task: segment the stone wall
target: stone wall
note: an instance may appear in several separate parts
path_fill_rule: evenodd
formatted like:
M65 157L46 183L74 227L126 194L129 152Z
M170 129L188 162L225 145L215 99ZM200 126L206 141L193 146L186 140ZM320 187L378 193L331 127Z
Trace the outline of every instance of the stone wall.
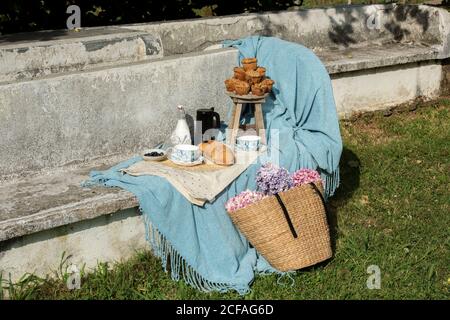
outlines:
M68 259L65 265L74 264L80 270L84 267L86 272L90 272L100 261L117 262L132 257L136 251L149 249L145 236L145 230L142 216L135 208L124 211L69 225L51 229L0 243L0 270L5 278L11 273L12 280L16 281L27 272L42 276L49 274L54 277L60 265L63 252Z
M441 29L443 25L440 11L426 6L407 6L385 5L360 6L339 6L322 9L311 9L295 11L270 12L258 14L244 14L232 16L160 23L135 24L126 26L131 29L143 31L160 36L166 55L179 54L198 51L228 39L236 39L252 35L277 36L289 41L300 43L314 50L319 51L324 48L331 48L342 49L361 46L369 42L388 43L393 41L414 42L422 42L431 45L439 45L449 40L442 38ZM369 21L369 17L377 17L376 23Z
M440 86L440 59L449 56L448 12L424 6L386 6L374 5L256 14L195 20L88 29L78 34L47 32L30 35L19 35L15 42L9 37L0 39L0 73L5 81L0 82L0 166L2 176L42 170L119 154L135 154L144 148L160 142L173 130L177 104L185 104L193 117L196 108L215 107L225 120L231 102L224 92L223 80L230 76L232 68L237 62L237 52L233 49L201 50L225 39L233 39L252 34L273 35L304 44L315 50L332 76L338 110L342 116L352 112L386 107L413 99L419 95L431 98L438 94ZM372 14L380 15L380 29L367 28L367 18Z
M149 62L135 63L92 71L86 71L0 85L0 137L0 170L4 175L25 173L29 171L48 169L73 163L82 163L100 157L138 153L142 150L163 141L168 137L176 124L178 103L187 106L187 112L193 116L196 108L215 107L226 118L227 107L232 102L224 92L223 80L230 76L237 59L237 50L230 49L212 52L171 57Z
M382 109L404 103L415 99L419 97L426 99L437 97L440 93L440 85L442 77L442 68L440 64L433 61L428 62L412 63L407 65L386 67L381 69L363 70L342 74L337 74L332 76L332 82L337 109L340 117L345 118L356 112L372 111Z

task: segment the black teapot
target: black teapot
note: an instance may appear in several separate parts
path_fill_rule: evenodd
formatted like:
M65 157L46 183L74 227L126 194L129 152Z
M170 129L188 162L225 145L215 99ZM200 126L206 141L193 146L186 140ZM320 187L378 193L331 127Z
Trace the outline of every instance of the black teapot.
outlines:
M210 108L208 109L199 109L198 108L196 118L197 124L199 126L201 122L201 129L202 127L201 133L204 134L207 130L212 129L216 129L220 128L220 116L216 111L215 113L214 108Z

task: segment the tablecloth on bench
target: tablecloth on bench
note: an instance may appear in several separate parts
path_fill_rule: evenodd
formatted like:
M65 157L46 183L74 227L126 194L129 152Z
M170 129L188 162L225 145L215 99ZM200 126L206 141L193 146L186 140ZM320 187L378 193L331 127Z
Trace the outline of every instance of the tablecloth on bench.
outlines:
M184 167L171 164L170 160L166 160L161 162L149 161L140 161L121 171L134 176L153 175L165 178L169 182L189 201L196 205L202 206L207 202L213 202L216 196L226 188L231 183L254 162L258 159L259 152L249 152L237 151L236 156L237 162L231 166L222 166L206 163L198 166L190 167Z

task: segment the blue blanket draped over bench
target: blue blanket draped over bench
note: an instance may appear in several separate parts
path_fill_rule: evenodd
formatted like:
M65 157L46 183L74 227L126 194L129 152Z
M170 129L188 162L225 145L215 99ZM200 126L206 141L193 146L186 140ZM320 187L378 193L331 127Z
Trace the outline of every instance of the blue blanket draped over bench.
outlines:
M123 174L118 171L142 159L138 157L124 162L108 170L92 172L87 185L98 184L111 187L120 187L133 193L139 201L147 229L147 237L156 256L162 259L163 267L170 272L173 280L183 279L192 286L205 291L217 290L223 292L233 289L242 294L246 293L256 273L276 272L249 244L232 223L224 208L225 201L246 189L255 189L255 176L260 164L253 164L220 194L213 203L208 203L201 207L192 204L164 179L156 176L143 176L135 177ZM267 130L277 129L279 140L279 164L291 171L304 167L319 169L325 182L327 196L332 195L339 182L338 166L341 153L342 145L330 79L320 60L308 49L300 45L273 38L255 36L235 41L226 42L224 46L233 46L239 50L241 57L257 57L259 65L266 67L268 76L275 81L273 95L267 99L263 109ZM272 136L268 133L268 143L270 146Z

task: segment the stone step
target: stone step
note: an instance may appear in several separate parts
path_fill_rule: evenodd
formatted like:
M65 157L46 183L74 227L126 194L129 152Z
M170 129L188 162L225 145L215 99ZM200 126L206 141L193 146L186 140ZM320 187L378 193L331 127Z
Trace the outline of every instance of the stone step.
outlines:
M163 57L163 49L159 37L140 31L116 27L99 27L95 28L80 29L78 32L73 30L60 30L6 35L0 37L0 82L8 82L17 80L38 78L45 75L63 72L88 70L95 67L110 66L115 64L131 62Z
M109 159L103 159L74 168L57 169L50 171L31 174L7 181L3 181L0 185L0 242L59 227L113 213L138 206L136 198L130 193L121 189L100 187L82 188L81 183L87 179L90 171L106 169L119 161L116 157Z

